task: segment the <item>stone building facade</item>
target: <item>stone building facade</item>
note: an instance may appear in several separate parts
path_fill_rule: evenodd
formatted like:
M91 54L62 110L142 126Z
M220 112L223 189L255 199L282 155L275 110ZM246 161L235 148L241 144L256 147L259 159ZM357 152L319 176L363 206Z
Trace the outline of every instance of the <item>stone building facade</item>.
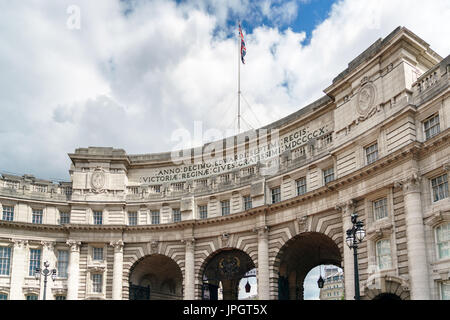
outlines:
M450 97L449 93L450 57L444 59L434 52L426 42L404 27L399 27L386 37L377 41L352 61L345 70L334 79L322 98L290 115L254 132L249 132L198 148L177 153L182 164L173 163L174 153L130 155L121 149L93 147L77 149L69 155L71 182L61 183L37 179L30 175L18 176L1 175L0 187L0 296L6 299L31 299L43 296L42 279L35 280L34 268L47 261L58 270L56 281L48 280L47 299L201 299L207 296L214 299L220 284L224 299L237 298L237 282L250 270L256 269L259 299L303 299L303 279L316 265L331 264L344 268L345 299L354 299L353 253L345 244L346 231L351 226L350 215L355 212L364 223L367 234L359 249L360 290L363 300L382 296L406 299L449 299L450 245L450 202L448 194L448 179L450 167Z
M323 279L324 281L323 288L320 289L319 298L321 300L341 300L344 296L344 289L343 272L336 267L331 268L325 268L325 275Z

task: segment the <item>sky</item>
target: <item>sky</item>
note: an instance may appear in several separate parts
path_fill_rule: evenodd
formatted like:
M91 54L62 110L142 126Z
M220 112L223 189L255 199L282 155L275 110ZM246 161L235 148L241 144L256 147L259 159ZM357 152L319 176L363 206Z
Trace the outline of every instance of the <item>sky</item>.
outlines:
M98 0L94 1L62 0L57 1L25 0L0 2L0 169L1 173L32 174L39 178L69 181L70 160L67 154L80 147L97 146L122 148L129 154L138 154L170 151L180 146L176 133L181 131L192 133L195 123L200 123L205 134L191 139L186 148L228 134L236 129L238 57L236 22L241 20L247 49L245 63L240 66L242 98L242 126L245 130L263 126L298 110L322 96L323 91L351 60L378 39L386 36L398 26L405 26L429 43L432 49L445 58L450 52L450 0L421 1L415 0L342 0L338 1L316 0L233 0L225 1L203 0ZM214 129L213 135L205 133Z

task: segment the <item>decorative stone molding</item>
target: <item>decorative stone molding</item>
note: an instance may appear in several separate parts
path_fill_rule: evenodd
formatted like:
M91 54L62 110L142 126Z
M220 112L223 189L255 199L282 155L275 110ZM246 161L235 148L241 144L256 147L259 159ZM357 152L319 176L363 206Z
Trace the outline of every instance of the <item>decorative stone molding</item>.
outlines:
M94 273L101 273L105 272L106 268L107 267L103 264L98 264L100 265L88 265L87 268L89 272Z
M446 171L450 171L450 161L448 161L443 164L443 169Z
M353 209L356 207L356 200L352 199L350 199L350 200L339 203L335 205L335 209L340 212L342 212L344 216L347 216L351 214Z
M39 295L40 291L40 288L38 287L33 287L25 286L27 287L23 287L22 290L24 294L25 295L30 294L34 294Z
M413 171L409 176L401 180L394 183L394 187L402 187L404 193L416 192L420 192L420 183L422 178L419 173L418 171Z
M123 251L124 243L122 240L119 240L115 241L111 241L109 245L113 247L115 252L121 252Z
M440 224L446 221L450 221L450 211L446 211L440 210L432 213L431 215L424 219L425 224L432 227L435 227Z
M158 252L159 241L156 240L152 240L150 243L150 253L153 254L159 253Z
M100 167L96 167L98 168L95 168L91 176L90 182L92 188L92 192L97 193L101 193L105 192L106 177L105 171Z
M393 227L392 222L391 222L381 225L377 225L367 229L366 234L366 239L370 241L376 241L385 238L389 237L392 233L393 231Z
M13 244L14 248L20 248L28 246L28 240L14 239L10 239L10 240Z
M66 295L67 293L67 288L52 288L51 290L53 295L55 296L56 295Z
M297 222L299 226L299 233L307 232L310 231L311 226L310 225L311 219L308 219L308 216L304 216L300 217L297 217Z
M50 251L54 251L55 243L56 242L48 241L41 241L40 244L48 250Z
M184 239L180 241L185 244L187 250L188 249L194 248L195 242L195 238L187 238L189 239Z
M230 243L230 239L231 237L229 233L228 232L224 232L220 237L220 239L219 239L221 243L222 247L229 247Z
M368 279L364 282L363 286L363 290L364 294L367 298L372 299L378 295L384 293L391 293L396 295L404 299L409 298L409 281L400 276L389 275L385 274L377 273L376 274L370 275Z
M262 226L253 228L253 232L257 233L258 237L259 238L268 236L269 231L269 227L265 225L266 226Z
M66 241L66 244L70 247L70 251L75 252L80 250L81 243L82 242L73 240L70 240Z
M9 296L10 288L6 286L0 286L0 292L3 293L7 293Z

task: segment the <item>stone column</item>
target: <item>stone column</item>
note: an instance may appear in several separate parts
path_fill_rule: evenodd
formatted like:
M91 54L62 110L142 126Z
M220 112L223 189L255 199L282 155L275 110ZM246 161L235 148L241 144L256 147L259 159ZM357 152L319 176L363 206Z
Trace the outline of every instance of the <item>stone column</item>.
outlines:
M425 235L422 208L421 200L420 181L420 177L414 172L410 177L399 183L403 186L406 227L407 243L408 263L411 300L430 300L429 276L425 240Z
M270 280L269 261L268 238L268 227L264 226L255 229L258 235L258 300L270 300Z
M195 300L195 265L194 261L195 239L188 239L184 240L185 244L185 267L184 296L184 300Z
M24 240L10 239L13 243L11 273L11 278L9 299L14 300L24 300L23 288L24 282L24 278L27 274L26 273L27 271L26 256L27 258L26 251L28 247L28 241Z
M114 249L114 257L113 272L112 295L112 300L122 300L123 273L123 248L124 244L122 240L118 240L118 241L109 243Z
M54 242L40 241L43 249L41 265L41 268L45 268L43 262L48 261L49 265L48 269L51 270L56 269L56 259L54 251L54 247L55 243ZM54 283L51 277L51 272L47 277L46 300L54 300L52 289L54 285ZM44 288L44 276L41 275L40 284L40 297L43 298Z
M67 291L67 300L78 300L79 276L79 270L80 248L81 242L70 240L66 242L70 247L70 254L68 270Z
M343 250L344 254L343 259L344 283L345 297L346 300L354 300L355 293L354 272L354 262L353 251L347 246L346 241L346 231L352 228L351 215L355 207L355 204L353 200L348 201L337 205L336 208L342 212L343 230Z

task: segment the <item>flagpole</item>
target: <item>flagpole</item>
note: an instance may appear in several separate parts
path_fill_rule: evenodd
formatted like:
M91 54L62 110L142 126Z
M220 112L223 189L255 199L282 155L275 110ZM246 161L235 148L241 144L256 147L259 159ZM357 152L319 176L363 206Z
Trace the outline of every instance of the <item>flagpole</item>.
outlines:
M238 36L238 135L240 132L240 93L241 95L240 86L240 68L241 50L241 42L240 33ZM238 27L240 26L240 21L238 21ZM240 32L238 28L238 33Z

